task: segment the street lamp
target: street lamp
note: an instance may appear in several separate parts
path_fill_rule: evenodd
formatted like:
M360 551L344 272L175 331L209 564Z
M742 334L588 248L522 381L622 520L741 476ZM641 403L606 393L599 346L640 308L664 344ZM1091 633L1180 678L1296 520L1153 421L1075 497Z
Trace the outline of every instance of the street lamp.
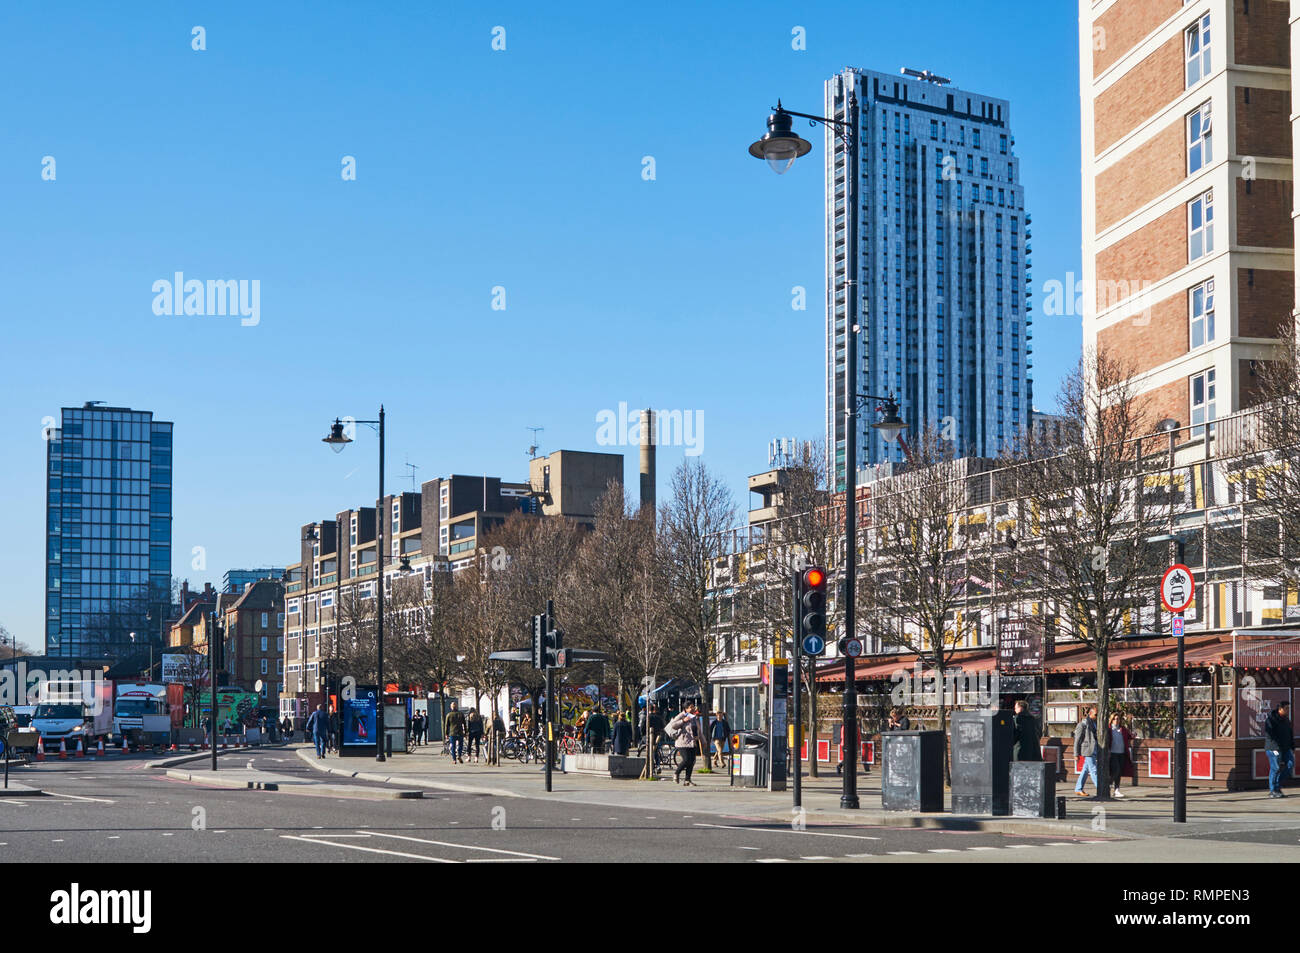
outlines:
M1185 674L1184 637L1177 638L1176 721L1174 736L1175 757L1174 776L1174 822L1186 823L1186 799L1187 745L1184 698ZM1185 540L1195 534L1191 532L1169 533L1148 537L1146 542L1156 544L1175 544L1177 553L1176 564L1183 565L1185 561Z
M767 162L776 173L782 174L790 168L795 159L810 152L812 145L792 132L792 117L799 117L833 130L847 153L846 198L846 237L847 257L845 281L846 297L845 378L844 391L846 503L845 528L845 599L844 632L847 639L856 639L855 585L856 581L856 534L857 424L859 396L857 392L858 229L859 186L861 175L859 160L859 137L854 130L859 108L856 91L850 88L846 97L844 120L784 110L780 100L767 121L767 132L749 147L750 154ZM841 809L858 809L857 778L858 735L855 657L845 653L845 687L842 712L845 750L842 782ZM832 478L832 493L838 481Z
M377 640L376 761L385 762L384 745L386 734L383 699L384 692L383 657L385 536L386 515L382 512L384 505L385 411L381 404L378 420L358 420L352 422L377 427L379 441L379 492L377 502ZM345 426L337 416L328 435L322 439L335 453L341 452L353 439L345 432ZM336 579L340 568L336 566Z

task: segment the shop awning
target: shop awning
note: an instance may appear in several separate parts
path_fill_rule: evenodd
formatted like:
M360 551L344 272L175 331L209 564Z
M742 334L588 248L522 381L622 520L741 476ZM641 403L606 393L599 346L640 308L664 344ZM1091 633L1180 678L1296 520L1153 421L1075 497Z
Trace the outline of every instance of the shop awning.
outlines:
M859 659L855 671L856 681L886 680L899 670L912 673L917 661L917 654L909 652ZM960 671L970 673L993 671L996 667L996 654L983 651L955 656L948 661L945 671ZM817 681L824 684L844 683L844 667L842 658L821 665L818 670ZM924 667L929 672L929 666Z

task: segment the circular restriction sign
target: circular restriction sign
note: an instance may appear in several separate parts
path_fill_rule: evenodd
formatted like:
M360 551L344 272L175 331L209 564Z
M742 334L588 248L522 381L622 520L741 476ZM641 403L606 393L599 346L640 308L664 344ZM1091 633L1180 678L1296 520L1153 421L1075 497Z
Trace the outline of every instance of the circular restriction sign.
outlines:
M1185 565L1177 564L1167 569L1161 580L1160 587L1161 599L1165 609L1172 613L1180 613L1187 609L1193 602L1195 586L1191 570Z
M862 644L861 640L854 638L846 639L845 648L845 654L850 657L856 658L862 655Z

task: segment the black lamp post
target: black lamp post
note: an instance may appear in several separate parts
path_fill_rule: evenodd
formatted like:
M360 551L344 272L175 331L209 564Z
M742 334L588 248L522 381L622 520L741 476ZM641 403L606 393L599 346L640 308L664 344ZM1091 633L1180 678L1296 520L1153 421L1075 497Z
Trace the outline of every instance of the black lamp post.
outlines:
M844 399L842 411L845 419L845 535L844 632L847 639L856 639L856 617L855 594L857 552L856 545L857 424L859 397L857 393L858 233L859 184L861 176L859 161L859 138L855 129L858 110L857 92L848 90L844 120L784 110L780 100L767 121L767 132L749 147L749 154L766 161L779 174L786 172L797 158L811 152L811 144L792 131L792 117L799 117L834 130L847 153L846 194L846 318ZM845 748L842 783L841 807L847 809L860 808L857 787L858 732L855 657L845 653L845 684L842 712Z
M384 720L384 685L383 662L385 537L384 529L388 515L382 512L384 507L385 411L381 404L378 420L358 420L353 422L377 427L379 442L379 493L377 501L377 654L376 744L377 748L376 761L385 762L384 746L386 731ZM345 432L345 428L340 418L336 418L328 436L321 439L336 452L341 452L352 439Z

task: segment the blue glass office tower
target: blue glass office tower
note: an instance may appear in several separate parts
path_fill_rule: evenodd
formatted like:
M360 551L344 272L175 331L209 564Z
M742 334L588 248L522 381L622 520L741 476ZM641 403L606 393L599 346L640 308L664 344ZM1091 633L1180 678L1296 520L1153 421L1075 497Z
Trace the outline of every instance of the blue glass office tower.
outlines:
M825 140L827 302L826 410L828 466L838 489L845 486L846 255L858 255L858 393L897 396L909 437L931 427L961 456L995 457L1027 427L1032 406L1029 229L1008 101L948 86L947 81L848 68L825 82L824 115L849 121L859 137L861 169L845 170L845 149L829 130ZM903 450L873 430L875 402L867 402L858 418L857 465L868 474L879 464L902 462ZM859 176L860 208L846 210L847 174ZM847 214L858 215L859 249L846 249ZM848 93L857 93L858 115L847 116Z
M60 427L47 430L47 519L46 654L59 658L114 661L146 650L150 639L158 646L170 611L172 521L172 422L155 421L151 412L102 406L90 401L81 408L62 408Z

